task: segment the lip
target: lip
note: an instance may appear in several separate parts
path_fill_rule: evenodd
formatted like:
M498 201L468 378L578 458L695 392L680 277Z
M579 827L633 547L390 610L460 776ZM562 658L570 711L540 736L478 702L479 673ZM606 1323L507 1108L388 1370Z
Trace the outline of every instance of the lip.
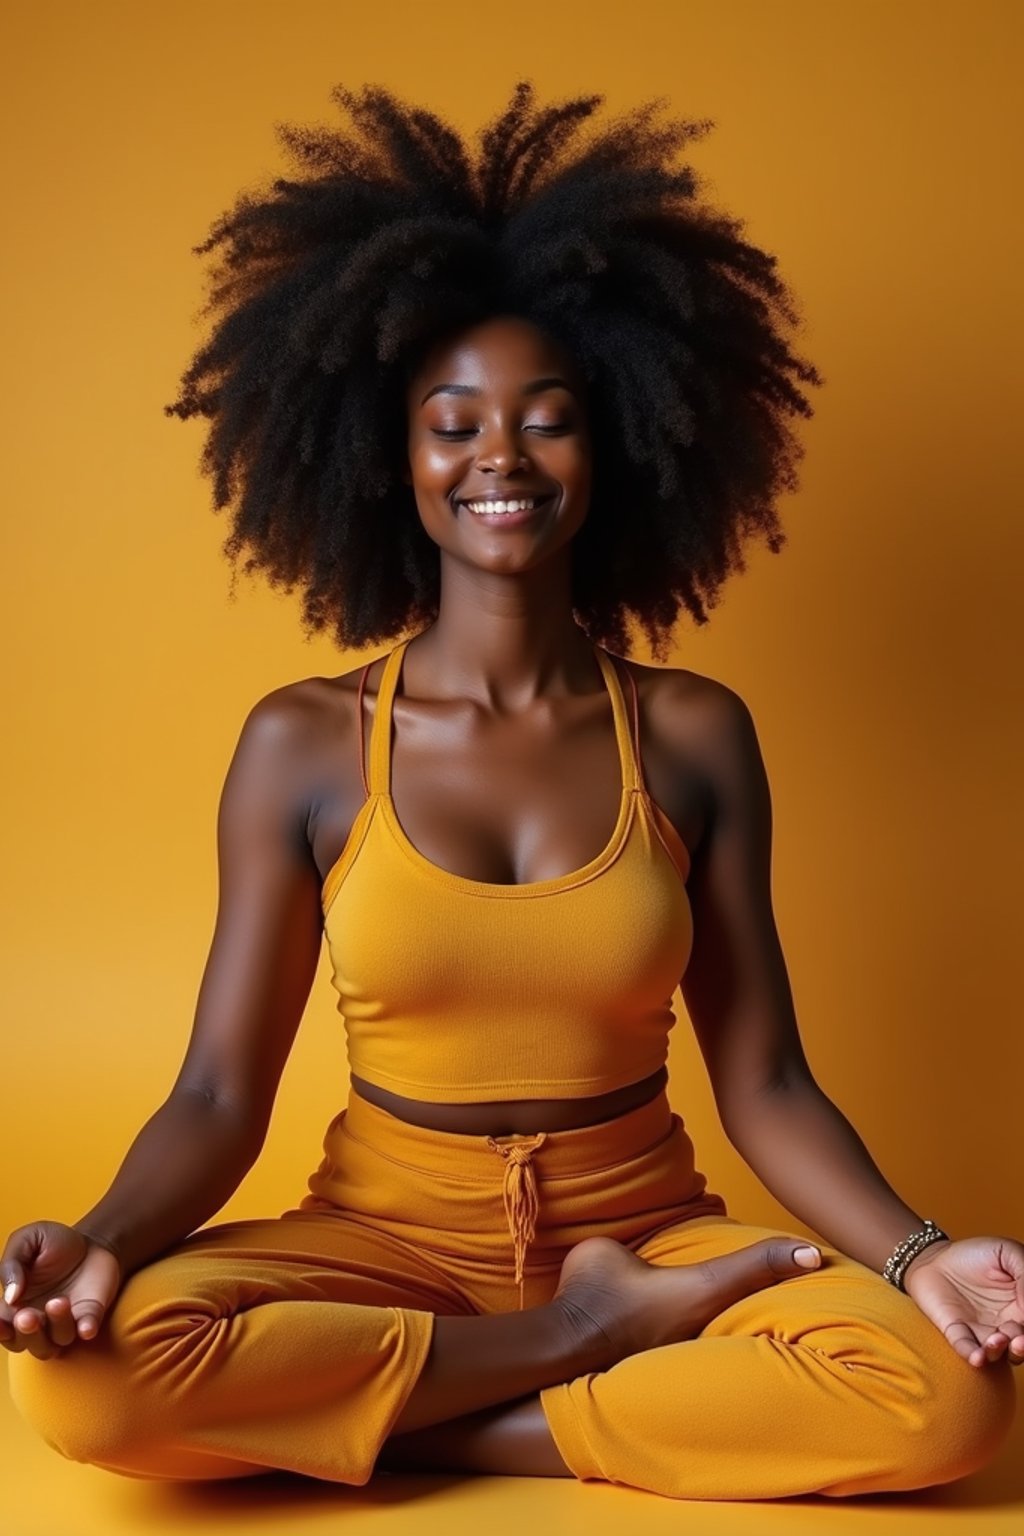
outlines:
M456 505L466 511L469 516L482 523L495 527L500 526L517 527L542 513L554 498L553 493L533 493L524 491L512 493L507 497L500 497L492 495L485 497L472 497L460 499ZM493 501L525 498L529 496L537 502L534 507L510 513L484 513L471 511L468 501Z

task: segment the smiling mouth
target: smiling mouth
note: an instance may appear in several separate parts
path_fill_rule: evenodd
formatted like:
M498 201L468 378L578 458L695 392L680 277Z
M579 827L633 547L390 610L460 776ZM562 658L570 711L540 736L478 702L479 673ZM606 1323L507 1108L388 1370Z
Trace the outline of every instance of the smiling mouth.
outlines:
M498 498L475 498L459 501L457 505L476 517L491 521L523 521L544 507L554 498L551 494L541 496Z

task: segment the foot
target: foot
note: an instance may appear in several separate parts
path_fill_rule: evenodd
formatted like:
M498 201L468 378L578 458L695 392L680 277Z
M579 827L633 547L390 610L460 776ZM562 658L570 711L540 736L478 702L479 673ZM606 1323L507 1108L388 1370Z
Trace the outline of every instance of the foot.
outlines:
M585 1336L604 1335L613 1363L631 1354L696 1337L714 1317L744 1296L821 1266L817 1249L812 1263L800 1265L793 1256L798 1252L806 1254L811 1246L792 1239L767 1239L714 1259L688 1265L656 1266L644 1261L616 1240L593 1236L573 1246L563 1263L553 1303L564 1311L571 1326L584 1331Z

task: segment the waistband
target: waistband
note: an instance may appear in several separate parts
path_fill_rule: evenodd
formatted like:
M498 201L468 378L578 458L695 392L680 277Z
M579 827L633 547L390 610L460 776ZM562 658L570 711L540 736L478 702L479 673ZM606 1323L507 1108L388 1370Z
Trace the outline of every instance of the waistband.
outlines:
M522 1309L526 1252L535 1235L540 1203L537 1173L545 1180L598 1172L644 1153L675 1134L677 1123L664 1087L653 1099L612 1119L573 1129L494 1136L439 1130L410 1123L365 1099L352 1089L343 1116L345 1133L425 1176L445 1176L457 1165L460 1179L489 1185L501 1173L504 1210L513 1246L514 1283L518 1286Z
M346 1130L369 1144L386 1150L388 1155L427 1173L445 1174L457 1163L461 1176L489 1181L493 1178L494 1158L504 1148L521 1147L537 1153L545 1176L555 1177L594 1172L646 1151L673 1131L674 1117L664 1086L653 1099L614 1118L577 1128L535 1133L514 1133L498 1137L440 1130L411 1123L368 1101L351 1088L344 1113Z

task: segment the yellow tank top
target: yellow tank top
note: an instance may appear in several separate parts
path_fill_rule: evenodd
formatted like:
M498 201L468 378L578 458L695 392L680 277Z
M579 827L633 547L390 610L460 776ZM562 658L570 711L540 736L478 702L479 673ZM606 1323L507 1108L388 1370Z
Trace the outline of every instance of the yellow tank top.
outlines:
M481 882L446 871L421 854L404 834L390 792L392 704L408 639L386 656L371 730L368 783L363 769L362 696L366 667L359 688L360 762L366 794L343 849L322 885L324 927L352 1073L386 1090L421 1100L454 1103L595 1096L641 1080L664 1065L675 1015L670 1002L688 961L694 935L685 883L691 862L685 844L646 790L642 774L635 680L632 735L616 666L605 649L594 647L610 696L622 775L618 816L606 847L580 869L558 877L522 884Z

